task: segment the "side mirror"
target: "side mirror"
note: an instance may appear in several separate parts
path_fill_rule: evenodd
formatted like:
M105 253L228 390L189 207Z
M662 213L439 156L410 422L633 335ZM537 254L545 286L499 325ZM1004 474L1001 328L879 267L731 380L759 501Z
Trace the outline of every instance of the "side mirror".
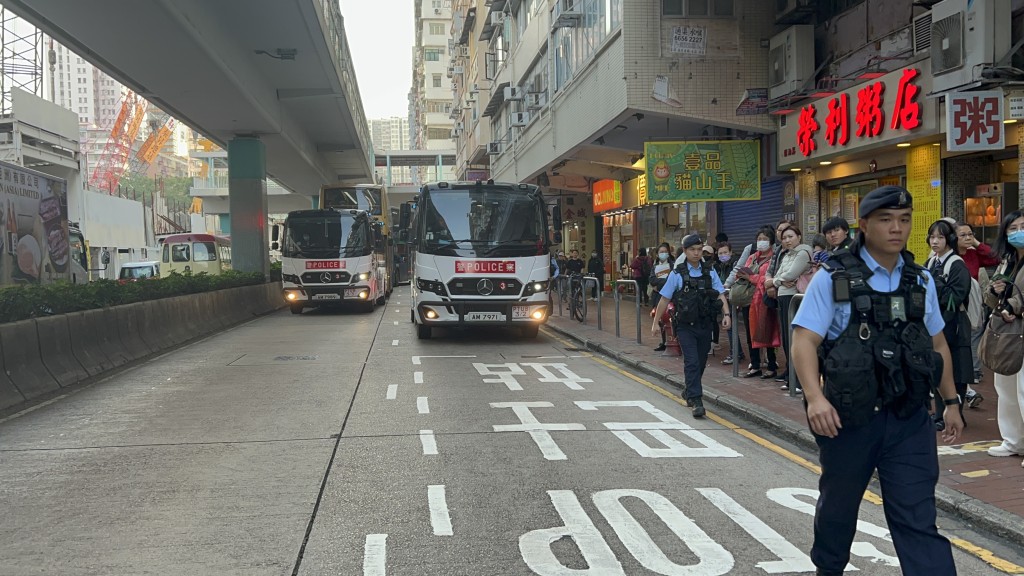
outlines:
M277 251L280 250L280 243L276 240L271 243L271 250Z
M398 226L401 229L408 229L410 224L411 214L411 206L407 203L402 203L399 209L399 213Z
M108 250L104 249L101 254L101 263L104 265L108 265L110 262L110 254Z
M552 224L553 228L557 231L561 230L563 224L562 219L562 214L560 208L560 202L554 205L552 209Z
M272 225L271 235L271 239L276 243L280 240L280 225ZM275 250L278 248L274 248Z

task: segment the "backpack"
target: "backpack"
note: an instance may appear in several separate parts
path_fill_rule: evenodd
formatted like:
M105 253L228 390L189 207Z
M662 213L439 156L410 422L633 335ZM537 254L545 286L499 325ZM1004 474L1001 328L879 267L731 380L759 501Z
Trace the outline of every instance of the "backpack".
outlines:
M970 278L971 286L967 300L966 311L972 330L977 330L982 327L984 320L984 315L982 305L982 290L978 281L972 277ZM951 266L954 261L963 261L959 255L954 254L947 258L943 266L942 279L944 283L948 278ZM927 268L931 269L930 263L933 262L935 257L933 255L926 264Z

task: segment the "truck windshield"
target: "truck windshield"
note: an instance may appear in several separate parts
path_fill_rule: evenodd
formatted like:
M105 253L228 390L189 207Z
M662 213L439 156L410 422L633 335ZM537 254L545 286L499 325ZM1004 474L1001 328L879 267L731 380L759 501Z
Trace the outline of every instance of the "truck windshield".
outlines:
M369 222L364 218L353 218L339 214L334 215L295 217L289 217L285 224L286 234L282 250L282 257L299 258L340 258L364 256L370 254L372 246Z
M432 190L421 203L422 219L419 252L472 257L505 256L531 256L544 253L544 242L546 225L543 201L539 195L516 189L490 188Z

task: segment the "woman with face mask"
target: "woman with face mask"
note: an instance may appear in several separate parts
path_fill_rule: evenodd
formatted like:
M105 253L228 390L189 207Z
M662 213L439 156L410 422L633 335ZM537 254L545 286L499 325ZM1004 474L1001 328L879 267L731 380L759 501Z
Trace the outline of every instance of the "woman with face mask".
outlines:
M652 307L651 316L653 316L661 297L660 290L664 285L672 269L674 258L671 247L668 243L662 242L657 249L656 259L649 278L649 283L653 290L651 297L651 303ZM654 351L664 351L666 348L666 333L663 326L661 333L661 343Z
M1016 210L1007 215L1000 227L996 248L1002 259L984 296L985 303L994 311L988 322L1010 322L1024 314L1024 244L1024 211ZM1014 375L994 374L994 384L998 396L997 411L997 421L1002 443L987 450L990 455L1003 457L1024 455L1024 368Z
M759 377L766 380L776 378L778 368L775 351L781 344L781 339L776 310L768 308L764 302L765 284L768 268L773 256L773 247L776 241L775 231L773 227L766 225L759 230L754 244L756 251L748 258L743 271L738 269L737 277L748 280L755 288L750 306L742 310L747 332L748 346L750 350L751 362L746 373L740 375L746 378ZM762 370L761 354L762 349L767 349L767 370Z
M714 252L712 265L713 269L717 272L720 278L728 278L732 271L735 265L734 257L731 245L728 241L723 241L718 244ZM713 333L713 341L716 345L720 343L720 329L719 322L716 322ZM733 351L726 357L730 365L737 351ZM745 359L741 345L737 353L740 360ZM732 328L730 328L727 335L729 342L732 343ZM727 309L722 312L728 312Z

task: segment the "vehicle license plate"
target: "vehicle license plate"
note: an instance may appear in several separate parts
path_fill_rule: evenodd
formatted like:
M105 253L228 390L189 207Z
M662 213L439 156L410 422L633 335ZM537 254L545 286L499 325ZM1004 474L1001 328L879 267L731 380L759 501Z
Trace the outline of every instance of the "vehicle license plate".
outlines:
M351 289L345 289L344 294L346 298L359 298L360 289L356 288Z
M506 318L505 314L497 312L468 312L464 318L468 321L504 321Z
M340 300L341 296L338 294L333 294L327 293L329 294L315 294L312 296L312 300Z
M530 318L530 306L512 306L512 319L525 319Z

